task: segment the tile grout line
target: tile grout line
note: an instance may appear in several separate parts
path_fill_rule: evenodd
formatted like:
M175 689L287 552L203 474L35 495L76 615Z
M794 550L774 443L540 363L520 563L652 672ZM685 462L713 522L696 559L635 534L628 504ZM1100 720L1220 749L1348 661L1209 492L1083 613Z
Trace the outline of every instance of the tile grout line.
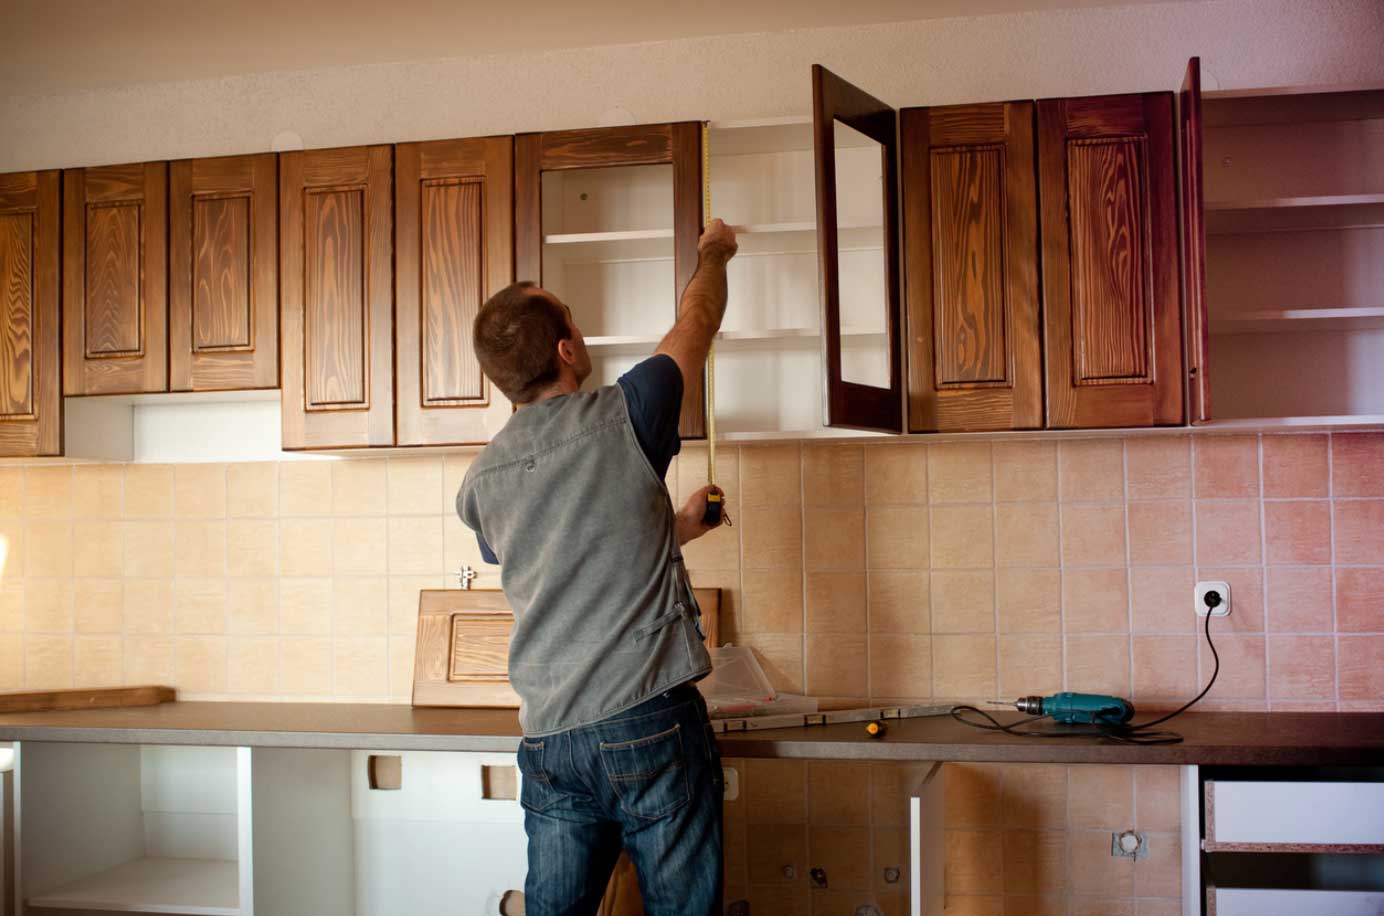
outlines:
M1339 711L1342 703L1340 678L1340 631L1337 604L1337 582L1336 567L1334 468L1334 457L1335 437L1333 433L1327 432L1327 476L1330 561L1330 568L1332 613L1333 669L1333 709Z
M999 573L998 556L998 516L996 487L995 483L996 467L993 443L989 443L991 531L991 549L992 557L990 569L991 577L991 596L994 649L995 674L993 686L993 697L997 699L1000 695L1001 671L1001 656L997 586Z
M1133 592L1131 528L1130 524L1127 440L1121 438L1120 443L1122 478L1122 495L1123 499L1122 512L1124 524L1126 604L1125 610L1128 643L1127 652L1130 676L1129 685L1131 701L1134 699L1135 691L1134 687L1135 673L1134 630L1132 616L1132 596Z
M1270 611L1269 588L1266 495L1266 488L1264 470L1264 438L1261 432L1256 436L1258 452L1261 535L1261 601L1264 618L1263 622L1264 644L1264 701L1266 709L1271 709L1270 700L1269 651L1269 617Z

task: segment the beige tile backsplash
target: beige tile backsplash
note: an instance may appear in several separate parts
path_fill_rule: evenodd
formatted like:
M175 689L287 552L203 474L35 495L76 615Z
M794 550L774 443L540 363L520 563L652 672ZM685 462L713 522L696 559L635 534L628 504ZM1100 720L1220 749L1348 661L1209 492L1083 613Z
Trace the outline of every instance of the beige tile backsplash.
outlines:
M1176 705L1207 679L1212 662L1192 614L1191 589L1197 578L1232 582L1234 614L1214 624L1223 670L1207 705L1235 709L1384 709L1384 434L1192 436L1172 433L1123 438L922 443L795 443L719 448L717 474L735 524L687 546L688 565L698 583L724 588L724 638L754 648L779 689L817 694L833 706L897 700L977 700L1070 689L1121 694L1148 709ZM188 698L408 702L418 590L446 587L459 564L476 566L486 587L499 584L452 507L469 455L202 465L45 465L0 467L0 688L171 682ZM954 765L949 768L947 867L950 913L1162 916L1176 911L1179 877L1177 772L1174 768ZM898 912L907 884L887 883L884 870L905 860L907 788L922 772L900 765L729 761L740 770L743 795L727 806L727 894L772 912L848 912L865 899ZM706 449L689 444L669 472L669 488L680 504L706 480ZM1153 834L1153 855L1137 864L1109 857L1109 831L1135 826ZM806 871L826 866L832 889L811 890Z

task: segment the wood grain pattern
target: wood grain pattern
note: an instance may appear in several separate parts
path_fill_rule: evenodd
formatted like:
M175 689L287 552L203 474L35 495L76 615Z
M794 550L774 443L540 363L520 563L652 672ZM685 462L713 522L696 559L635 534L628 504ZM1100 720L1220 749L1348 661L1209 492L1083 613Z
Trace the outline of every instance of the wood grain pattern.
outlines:
M172 702L176 700L176 692L172 687L158 686L141 686L118 688L81 689L9 693L0 693L0 713L59 711L140 707Z
M898 255L897 166L899 148L894 110L819 65L813 65L813 119L819 272L824 354L823 383L827 393L825 425L888 432L902 432L903 396L900 350L901 316L899 294L900 267ZM885 263L884 285L890 386L882 388L843 381L841 363L841 322L834 125L838 119L881 145Z
M60 177L57 170L0 175L0 457L56 456L62 453L62 409L60 368L59 271L60 247Z
M514 618L502 591L494 589L420 591L418 626L415 652L413 706L488 707L517 708L520 700L508 682L508 648ZM720 645L720 589L694 589L708 646Z
M374 146L286 153L280 158L280 289L281 295L283 442L286 449L367 447L394 445L392 147Z
M517 135L514 140L514 210L516 279L542 283L542 217L541 198L542 172L555 170L633 166L672 163L674 176L674 309L697 266L697 243L703 226L700 121L588 129ZM699 376L696 384L685 384L679 434L685 439L705 438L705 380ZM669 317L670 328L676 314Z
M192 349L198 354L210 351L248 348L251 344L250 267L250 198L248 194L224 197L200 196L193 200Z
M36 229L35 212L30 210L19 212L0 212L0 420L31 420L35 415L34 339L35 335L34 280Z
M1189 60L1179 95L1179 141L1183 230L1182 247L1188 331L1188 383L1190 398L1190 419L1193 424L1206 423L1212 419L1211 407L1209 319L1206 283L1206 234L1203 179L1203 128L1199 56ZM1384 101L1384 91L1377 95Z
M85 359L127 356L137 358L143 355L143 312L140 280L142 207L137 203L126 202L112 205L88 205L86 216Z
M1044 352L1048 428L1075 428L1174 425L1183 422L1182 369L1172 102L1171 92L1048 100L1037 103L1044 301Z
M278 336L277 155L260 155L176 161L170 164L169 249L170 390L234 390L278 387L279 379Z
M508 411L508 402L484 377L472 344L473 322L485 299L513 281L512 204L512 140L509 136L397 145L395 210L397 283L396 287L397 443L401 445L483 444Z
M70 396L168 391L167 236L168 164L150 163L66 170L63 175L63 393Z
M1067 160L1074 360L1073 377L1076 384L1148 384L1148 345L1150 316L1147 298L1145 216L1142 205L1147 195L1142 164L1147 140L1141 136L1110 139L1070 140L1067 146Z
M370 332L366 318L365 231L364 187L308 190L304 195L305 325L305 349L306 411L370 408L365 377Z
M1005 326L1008 309L1005 301L1003 243L1003 147L996 145L932 149L931 177L934 284L937 292L934 319L937 385L1008 381Z
M908 334L909 429L914 432L1040 428L1043 416L1037 249L1037 197L1034 164L1034 105L1029 101L902 110L901 119Z

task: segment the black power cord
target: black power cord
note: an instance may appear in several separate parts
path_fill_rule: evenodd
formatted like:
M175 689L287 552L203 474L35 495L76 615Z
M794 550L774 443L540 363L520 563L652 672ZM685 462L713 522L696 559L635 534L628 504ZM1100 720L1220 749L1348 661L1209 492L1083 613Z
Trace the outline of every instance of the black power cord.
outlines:
M972 705L959 705L952 708L951 715L956 721L971 727L1000 732L1018 737L1049 738L1080 738L1101 737L1121 743L1140 745L1159 745L1180 743L1184 738L1177 732L1151 730L1187 711L1205 697L1216 681L1220 665L1219 655L1210 634L1211 611L1222 603L1219 593L1212 591L1205 596L1204 601L1207 606L1204 633L1214 660L1213 672L1207 684L1195 697L1173 712L1144 723L1120 723L1112 720L1084 725L1065 726L1061 729L1031 729L1022 727L1031 723L1051 718L1051 715L1036 715L1008 724L1002 723L987 711ZM970 713L980 716L984 721L977 721L965 716ZM1118 710L1111 710L1111 714L1118 715Z

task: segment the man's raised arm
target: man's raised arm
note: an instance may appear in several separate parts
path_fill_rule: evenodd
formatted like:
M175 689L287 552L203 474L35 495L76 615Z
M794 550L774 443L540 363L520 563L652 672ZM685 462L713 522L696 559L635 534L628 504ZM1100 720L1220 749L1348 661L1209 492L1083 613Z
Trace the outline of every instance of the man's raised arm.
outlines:
M685 385L691 383L703 369L712 340L720 328L727 302L726 264L737 251L736 234L719 219L712 219L700 237L698 267L681 298L677 321L661 342L654 354L668 354L679 365Z

